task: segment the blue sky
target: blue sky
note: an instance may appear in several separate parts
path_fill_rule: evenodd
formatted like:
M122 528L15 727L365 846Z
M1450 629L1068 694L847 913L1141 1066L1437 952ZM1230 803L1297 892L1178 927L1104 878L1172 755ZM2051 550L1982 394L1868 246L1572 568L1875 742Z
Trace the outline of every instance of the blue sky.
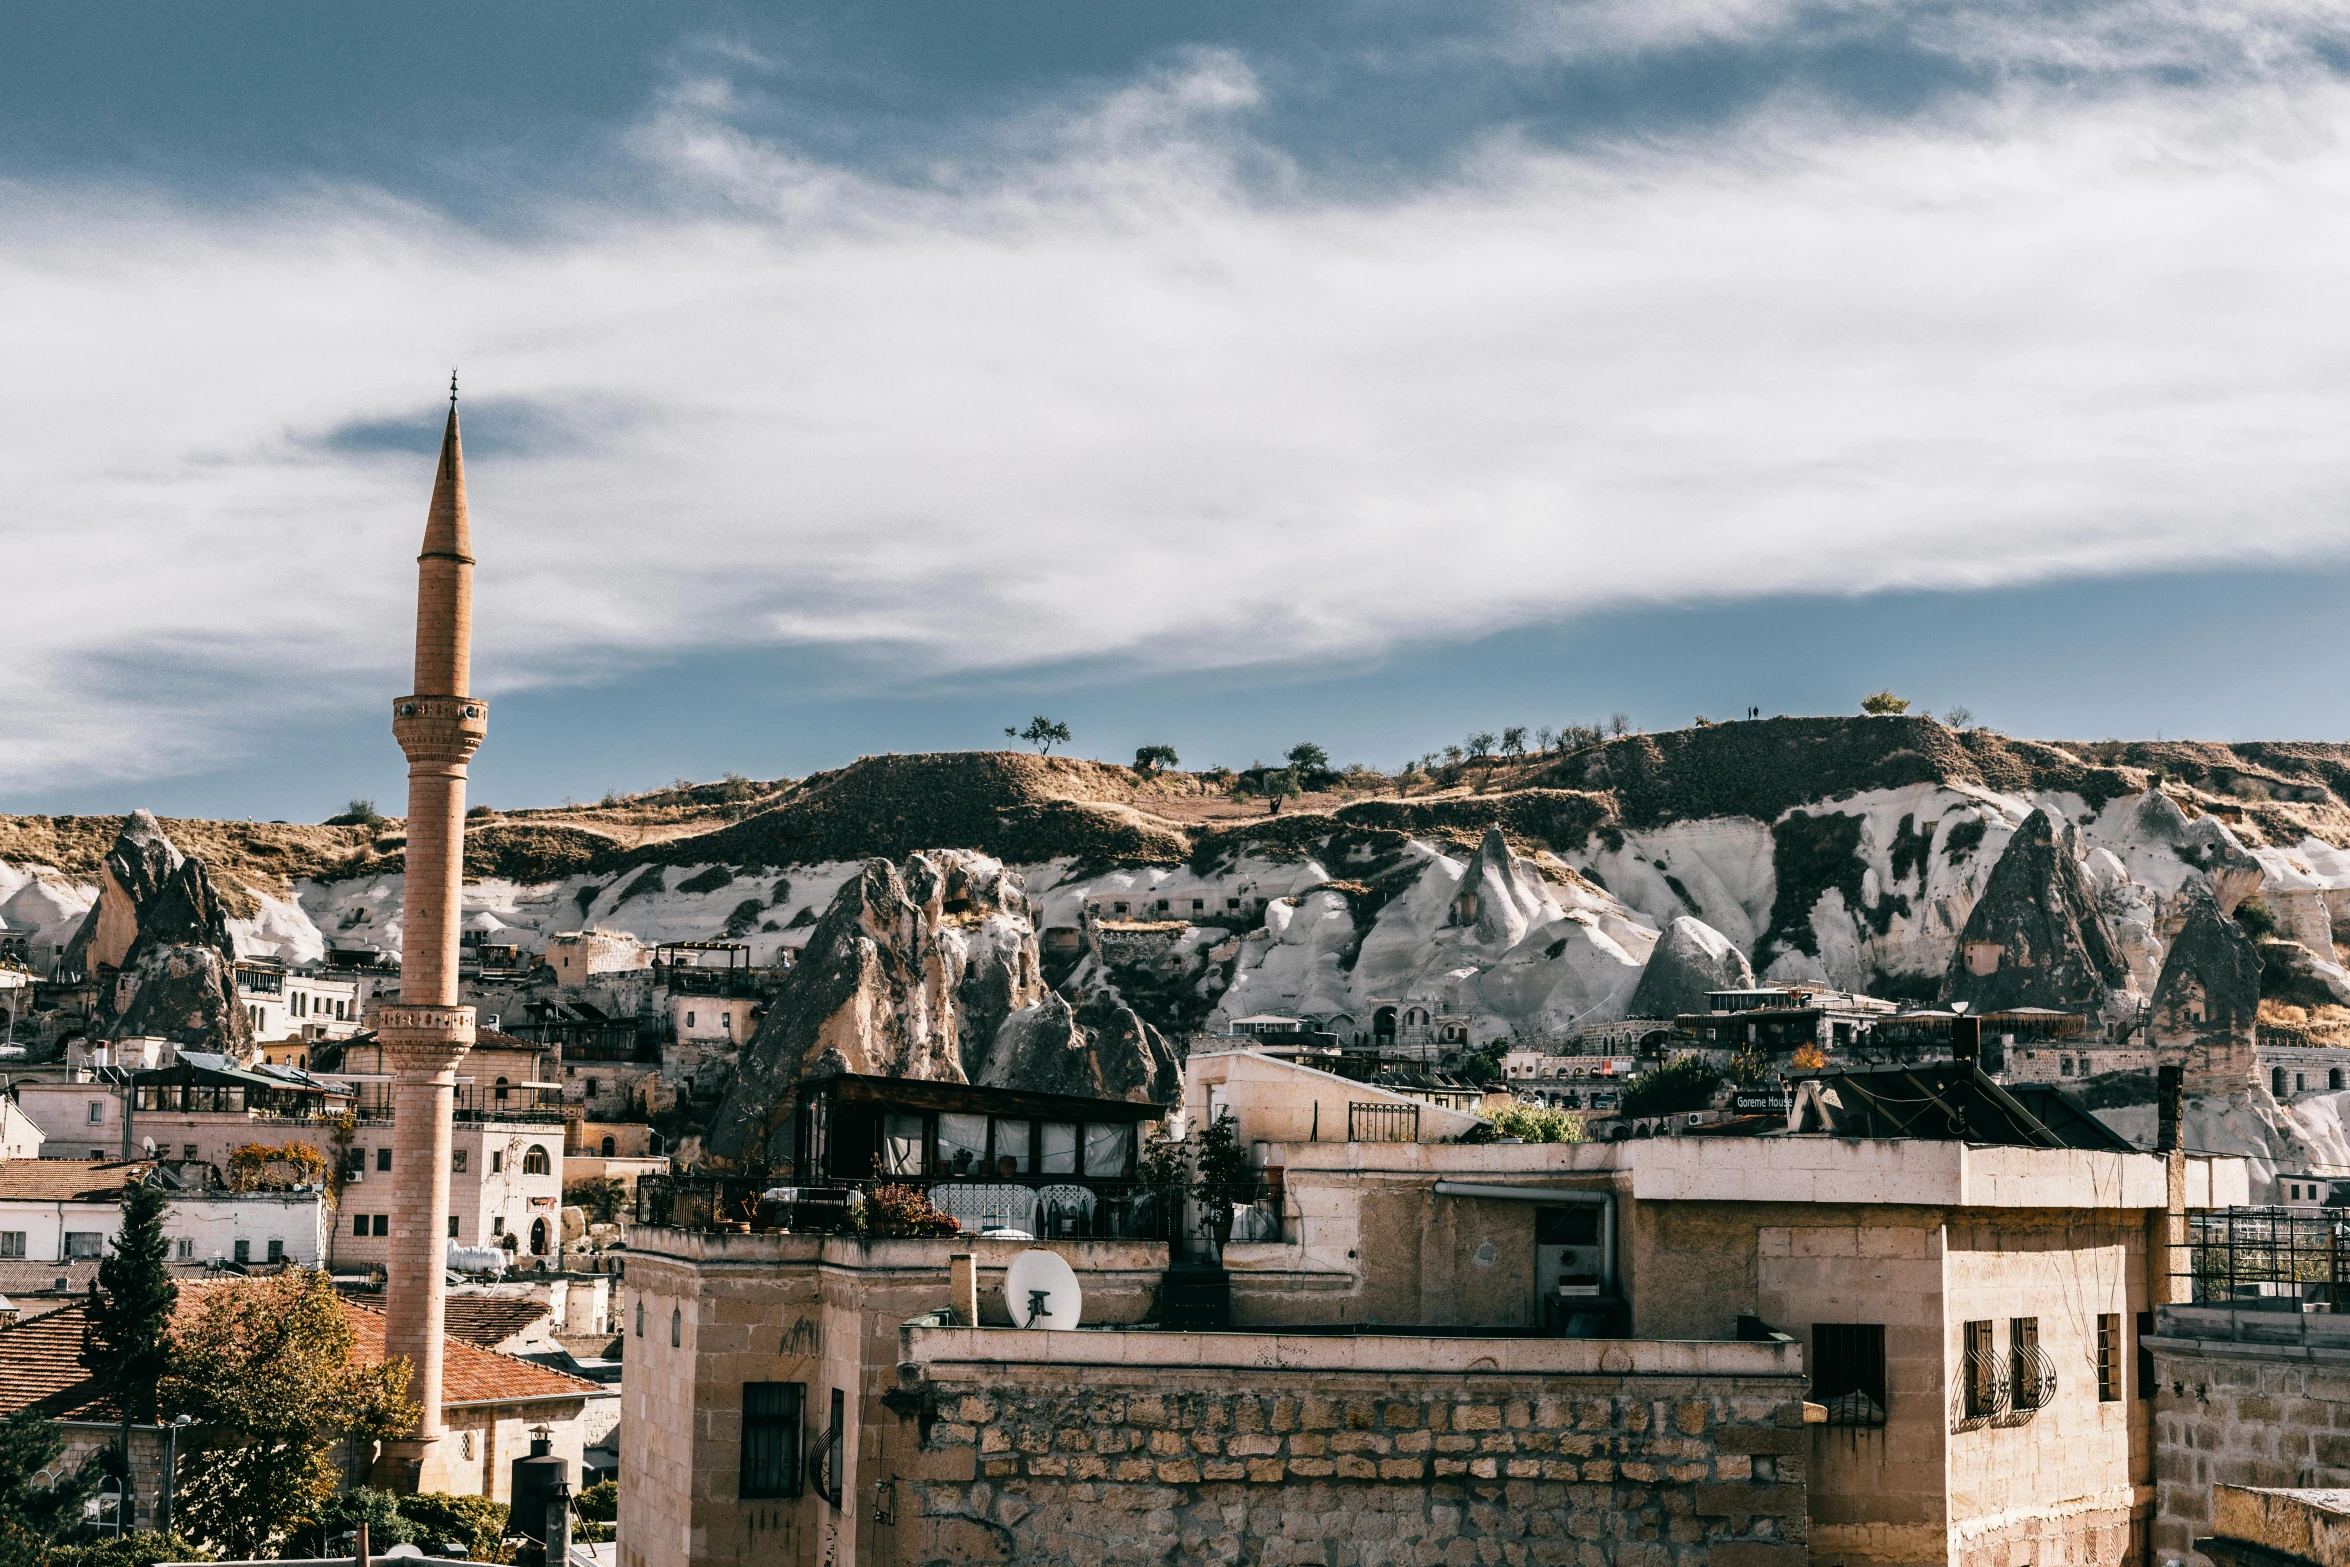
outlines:
M2021 734L2331 738L2350 728L2329 646L2346 560L2350 30L2338 8L2134 0L2054 6L1810 4L899 4L878 5L13 8L0 26L0 533L18 570L0 722L0 809L319 817L355 794L401 797L384 704L399 693L440 381L462 364L481 585L476 681L496 702L476 795L513 806L693 777L802 773L869 752L983 745L1038 710L1069 718L1087 755L1168 740L1194 764L1271 756L1303 736L1380 765L1500 723L1844 710L1882 683Z

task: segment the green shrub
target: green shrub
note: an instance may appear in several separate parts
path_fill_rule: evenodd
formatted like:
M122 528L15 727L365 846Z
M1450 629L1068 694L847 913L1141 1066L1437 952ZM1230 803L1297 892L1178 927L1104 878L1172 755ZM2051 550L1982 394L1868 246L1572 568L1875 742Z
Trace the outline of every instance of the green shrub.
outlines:
M600 1522L616 1521L618 1490L616 1480L606 1480L580 1490L575 1499L575 1509L582 1520Z
M422 1493L399 1498L399 1511L414 1528L418 1541L432 1550L451 1540L467 1546L468 1555L475 1561L505 1562L512 1560L504 1541L508 1524L509 1506L481 1496L443 1493Z
M1564 1110L1538 1105L1514 1103L1491 1113L1489 1117L1497 1135L1517 1137L1528 1143L1564 1144L1584 1141L1582 1117Z
M53 1567L155 1567L158 1563L218 1560L216 1553L174 1532L139 1531L117 1538L105 1538L89 1544L51 1549L47 1559Z
M334 1554L334 1537L350 1531L363 1521L368 1525L371 1551L378 1552L392 1545L417 1543L420 1537L415 1525L401 1514L400 1499L390 1493L365 1486L333 1495L319 1505L314 1520L314 1531L322 1555Z

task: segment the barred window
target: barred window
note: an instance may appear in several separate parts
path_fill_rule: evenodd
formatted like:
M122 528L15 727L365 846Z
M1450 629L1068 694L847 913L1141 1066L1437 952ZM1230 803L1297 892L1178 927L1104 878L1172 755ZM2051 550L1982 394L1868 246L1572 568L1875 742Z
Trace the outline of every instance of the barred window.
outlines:
M2045 1406L2055 1390L2053 1373L2039 1347L2037 1317L2020 1317L2010 1320L2011 1407L2016 1411L2035 1410Z
M1987 1418L1999 1412L2002 1390L1999 1385L1997 1358L1993 1348L1992 1322L1988 1320L1969 1320L1963 1326L1965 1411L1969 1418Z
M1881 1427L1886 1423L1887 1391L1884 1325L1873 1324L1813 1324L1811 1401L1825 1406L1829 1425Z
M802 1492L802 1454L801 1433L804 1383L745 1383L738 1496L744 1499L796 1497Z
M2120 1317L2118 1313L2099 1314L2097 1321L2097 1376L2099 1402L2113 1402L2121 1399L2120 1372Z

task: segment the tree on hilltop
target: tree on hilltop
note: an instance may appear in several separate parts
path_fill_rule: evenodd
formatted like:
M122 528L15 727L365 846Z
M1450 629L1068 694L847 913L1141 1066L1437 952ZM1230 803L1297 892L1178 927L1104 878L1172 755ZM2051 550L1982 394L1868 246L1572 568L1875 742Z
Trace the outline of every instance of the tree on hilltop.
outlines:
M1170 745L1159 744L1141 746L1135 754L1134 768L1136 772L1148 775L1163 767L1168 768L1179 766L1179 759L1176 749Z
M1040 754L1050 754L1053 744L1067 744L1071 738L1071 731L1067 724L1039 715L1033 717L1025 729L1005 728L1004 733L1009 737L1035 744Z
M1285 757L1293 770L1301 774L1306 774L1327 771L1329 767L1329 758L1323 747L1310 742L1302 742L1289 749Z
M1526 742L1527 732L1526 726L1505 726L1500 738L1500 748L1503 755L1515 759L1525 755L1527 748Z
M1908 699L1902 698L1888 689L1882 689L1865 696L1861 704L1863 713L1874 716L1893 716L1907 713L1911 705Z
M1630 731L1630 721L1628 715L1620 711L1611 715L1607 725L1610 735L1621 738Z
M1483 761L1491 757L1497 738L1493 733L1481 731L1467 736L1465 742L1468 754L1471 759Z

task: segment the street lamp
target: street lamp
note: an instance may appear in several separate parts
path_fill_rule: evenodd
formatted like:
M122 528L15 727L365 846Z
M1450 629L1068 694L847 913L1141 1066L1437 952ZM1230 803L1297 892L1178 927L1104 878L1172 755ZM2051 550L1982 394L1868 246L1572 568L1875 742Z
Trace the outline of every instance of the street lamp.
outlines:
M157 1529L159 1533L170 1533L173 1526L174 1495L176 1486L176 1443L181 1430L192 1424L192 1416L182 1413L164 1425L165 1454L157 1507Z

